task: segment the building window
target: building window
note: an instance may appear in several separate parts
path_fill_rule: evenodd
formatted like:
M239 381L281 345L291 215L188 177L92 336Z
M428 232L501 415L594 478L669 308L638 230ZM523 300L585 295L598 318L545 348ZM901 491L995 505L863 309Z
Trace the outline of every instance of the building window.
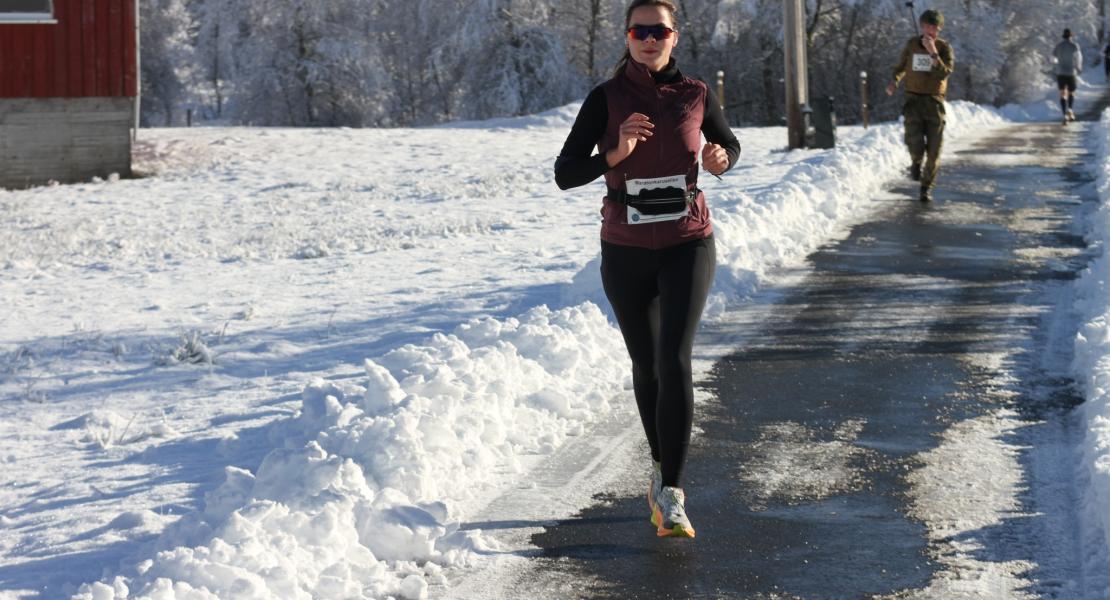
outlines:
M0 0L0 23L56 23L53 13L53 0Z

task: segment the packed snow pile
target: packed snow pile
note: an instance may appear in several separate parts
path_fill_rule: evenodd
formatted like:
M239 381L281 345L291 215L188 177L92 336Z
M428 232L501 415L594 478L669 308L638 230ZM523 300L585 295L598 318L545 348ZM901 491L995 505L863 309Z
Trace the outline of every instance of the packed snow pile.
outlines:
M167 548L139 566L133 576L85 586L77 597L197 597L338 598L425 597L429 583L441 583L443 567L467 565L474 550L486 549L478 531L459 532L449 506L519 476L521 455L550 453L569 435L581 435L585 424L609 412L609 400L626 382L620 339L595 305L587 304L554 312L539 306L515 320L473 319L447 335L437 334L422 345L406 345L366 363L365 385L341 387L320 379L304 388L300 414L277 427L270 435L282 446L269 454L255 473L229 466L224 484L206 496L204 510L175 523L158 543Z
M1101 590L1101 595L1110 595L1110 256L1106 252L1110 245L1110 110L1107 110L1095 128L1097 162L1094 166L1101 203L1092 218L1088 239L1089 245L1100 253L1077 283L1077 310L1082 321L1075 345L1074 371L1076 379L1082 387L1086 401L1081 409L1085 430L1081 451L1080 481L1085 483L1081 514L1085 539L1084 569L1090 590Z

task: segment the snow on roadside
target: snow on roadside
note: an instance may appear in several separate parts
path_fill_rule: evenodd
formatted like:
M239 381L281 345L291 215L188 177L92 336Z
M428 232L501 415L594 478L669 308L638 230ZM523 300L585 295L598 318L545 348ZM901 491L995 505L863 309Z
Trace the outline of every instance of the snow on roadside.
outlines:
M305 388L301 413L270 433L284 445L269 454L255 473L229 466L225 483L205 497L205 509L174 524L158 543L167 550L137 567L138 576L85 586L78 597L212 597L336 598L425 597L429 583L443 583L442 568L470 564L473 550L488 550L477 532L459 532L445 500L463 500L505 468L514 473L518 455L548 453L568 436L582 434L582 424L609 410L608 400L623 383L623 368L611 358L620 352L620 342L598 309L589 304L553 312L545 307L534 308L517 320L474 319L448 335L436 335L425 344L404 346L366 364L366 386L341 386L319 379Z
M1080 408L1085 433L1081 449L1080 481L1084 482L1081 515L1085 554L1083 567L1087 577L1086 585L1092 597L1110 597L1110 256L1105 252L1110 245L1110 110L1106 110L1094 130L1096 162L1093 166L1100 203L1091 218L1088 236L1089 246L1099 253L1077 283L1076 308L1081 324L1076 339L1073 369L1075 377L1082 387L1086 401Z
M572 284L562 286L519 315L494 317L477 311L454 329L368 357L358 384L319 379L304 387L298 413L274 424L268 436L275 447L254 471L228 466L224 483L206 494L204 507L166 528L150 556L111 578L82 586L77 598L200 598L425 597L430 583L443 583L442 569L470 565L491 549L478 531L457 531L458 508L485 488L511 485L527 475L522 460L549 452L608 411L608 399L628 384L621 337L592 299L601 300L596 259L581 269ZM881 205L871 201L884 185L902 174L906 161L899 124L889 123L852 135L835 151L789 153L795 160L786 175L752 185L761 164L749 164L713 185L710 198L718 237L719 267L712 312L719 315L727 303L752 293L774 268L799 260L848 222ZM949 133L952 140L1003 121L996 112L965 103L951 103ZM225 244L234 260L261 256L241 240L231 239ZM374 240L352 229L340 234L358 239L352 247L361 248ZM565 128L532 118L518 126ZM504 184L518 189L536 183L519 179ZM158 253L144 250L140 259L160 261ZM280 250L286 255L297 252L291 243ZM500 120L496 127L512 127L512 120Z

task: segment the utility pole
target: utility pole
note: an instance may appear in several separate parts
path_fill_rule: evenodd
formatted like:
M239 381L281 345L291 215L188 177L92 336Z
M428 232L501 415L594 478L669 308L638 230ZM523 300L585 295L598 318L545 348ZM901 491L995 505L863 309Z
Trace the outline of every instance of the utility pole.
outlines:
M868 73L865 71L861 71L860 76L860 89L861 111L862 122L864 129L867 129L869 125L869 100Z
M792 149L805 147L806 122L804 118L803 107L808 104L808 76L804 28L805 13L803 0L784 0L784 41L786 96L786 110L788 134L788 146Z
M909 11L910 20L913 24L917 35L921 35L920 25L917 19L916 10L914 4L915 4L914 0L910 0L904 3Z
M1098 32L1100 44L1104 45L1108 43L1106 36L1106 0L1100 0L1099 13L1100 17L1099 22L1099 30Z

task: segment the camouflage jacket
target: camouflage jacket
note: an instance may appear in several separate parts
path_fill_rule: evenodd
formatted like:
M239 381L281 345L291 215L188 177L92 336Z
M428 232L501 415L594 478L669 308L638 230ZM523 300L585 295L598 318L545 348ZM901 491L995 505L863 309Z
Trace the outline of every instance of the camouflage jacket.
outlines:
M896 86L904 78L907 92L917 94L931 96L943 102L947 91L947 79L954 69L954 55L950 44L943 39L937 38L935 44L939 59L934 63L918 35L907 42L893 71L893 80Z

